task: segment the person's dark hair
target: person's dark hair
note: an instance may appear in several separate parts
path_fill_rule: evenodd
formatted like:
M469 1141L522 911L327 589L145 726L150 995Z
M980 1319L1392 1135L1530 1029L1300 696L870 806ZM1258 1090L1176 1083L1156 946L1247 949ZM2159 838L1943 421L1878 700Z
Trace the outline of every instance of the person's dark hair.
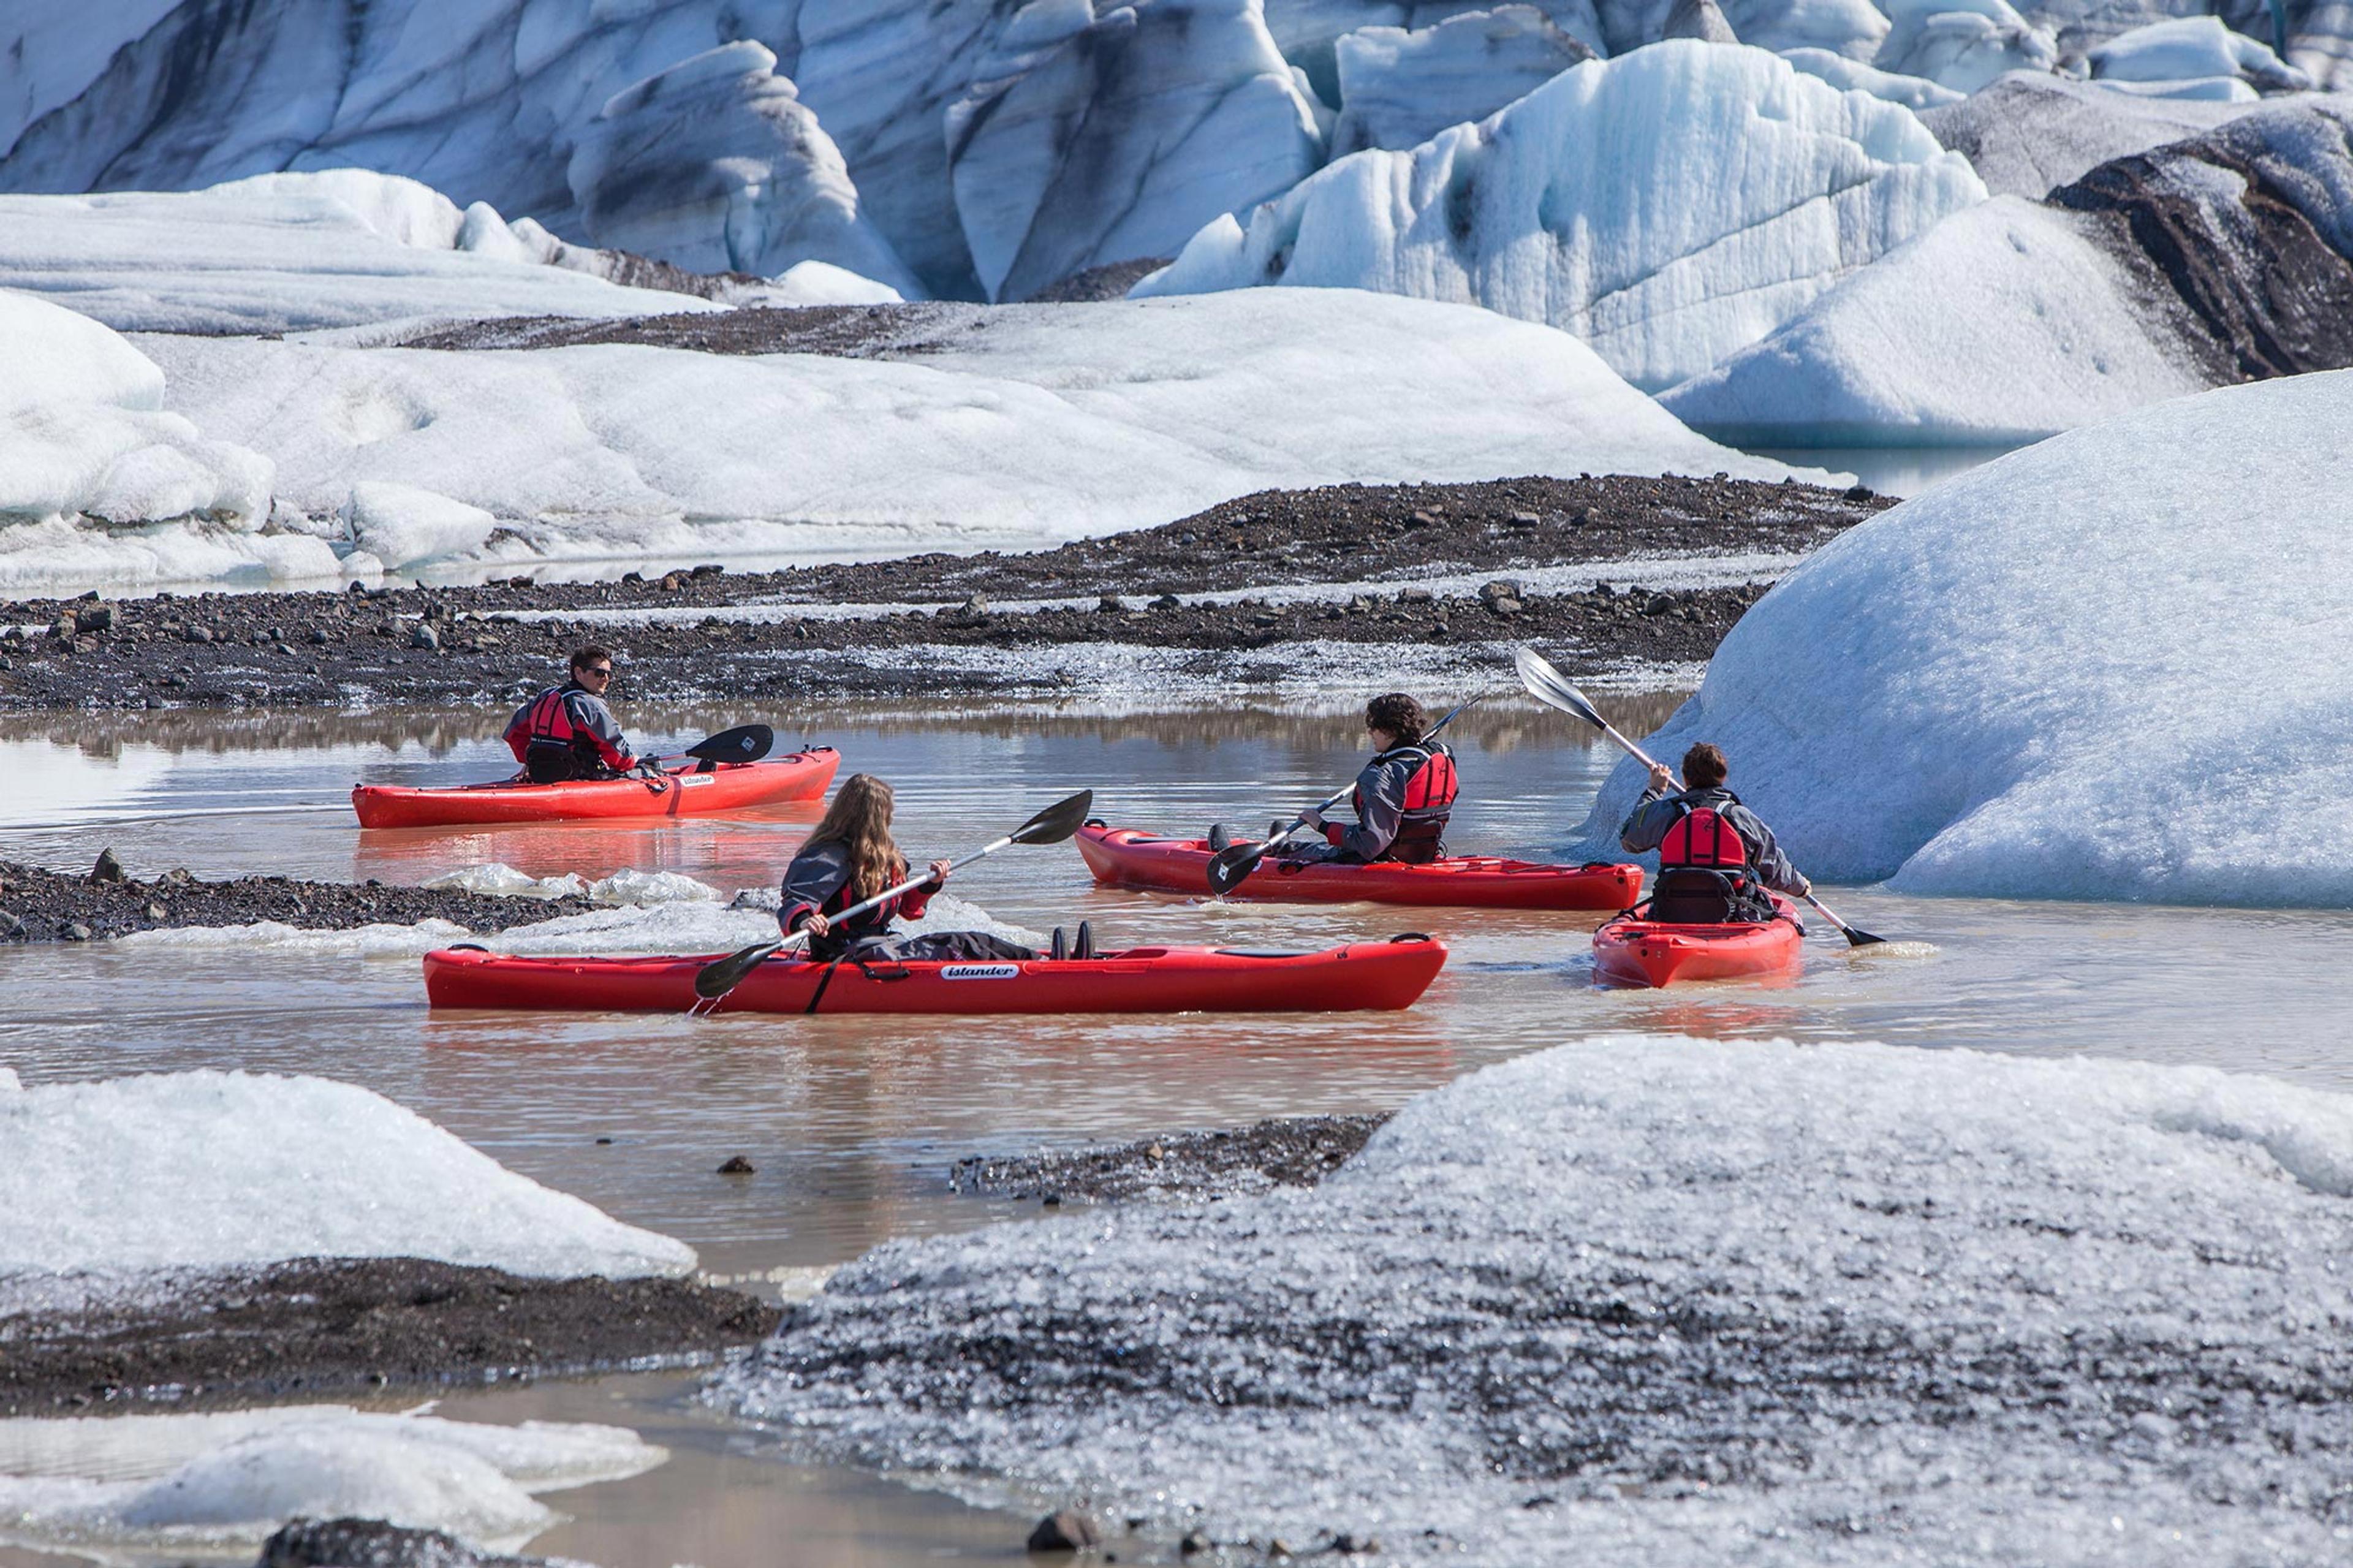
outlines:
M1427 729L1428 720L1422 708L1413 697L1401 693L1388 693L1373 699L1366 706L1366 720L1367 729L1379 729L1394 733L1399 745L1419 742Z
M572 653L570 659L570 668L576 673L600 662L610 664L611 656L608 650L600 645L590 643L580 647Z
M1689 749L1683 759L1682 771L1687 788L1706 788L1722 784L1728 774L1728 763L1722 751L1711 742L1697 742Z

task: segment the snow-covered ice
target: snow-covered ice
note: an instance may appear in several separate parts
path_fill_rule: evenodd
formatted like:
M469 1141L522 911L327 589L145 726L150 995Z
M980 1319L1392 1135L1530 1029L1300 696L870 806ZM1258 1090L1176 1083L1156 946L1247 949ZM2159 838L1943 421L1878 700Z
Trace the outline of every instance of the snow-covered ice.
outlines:
M323 521L347 510L355 485L390 481L494 514L504 533L475 553L495 561L775 554L1035 544L1161 522L1259 489L1350 481L1468 480L1525 473L1725 473L1773 480L1791 471L1699 438L1627 385L1571 336L1473 309L1355 291L1260 291L1178 300L962 310L891 357L737 356L622 345L497 353L358 349L332 344L144 335L136 343L165 371L165 404L211 435L255 448L275 461L280 500ZM59 579L102 583L112 538L77 536ZM24 549L9 556L16 581L29 580L40 556Z
M1722 439L1761 445L1998 444L2029 441L2154 401L2204 390L2211 382L2103 242L2108 234L2099 218L2005 195L1948 217L1926 235L1847 279L1770 336L1662 396L1663 406Z
M2142 83L2188 82L2201 79L2242 79L2249 88L2278 91L2308 89L2313 84L2307 73L2281 60L2266 45L2226 26L2220 17L2209 15L2179 17L2132 29L2091 48L2087 58L2094 80Z
M2353 908L2353 825L2340 806L2353 784L2353 718L2339 675L2353 651L2339 584L2353 569L2353 506L2343 479L2347 429L2353 429L2353 372L2263 381L2163 403L2059 436L1963 474L1839 537L1773 588L1726 636L1699 691L1654 739L1663 757L1704 738L1727 750L1735 788L1775 827L1803 870L1836 880L1878 880L1924 893ZM1641 783L1630 762L1612 773L1584 830L1587 844L1609 844Z
M684 1244L617 1222L584 1202L513 1173L413 1112L359 1087L318 1079L205 1070L26 1087L0 1069L0 1304L39 1298L66 1276L128 1277L170 1270L227 1269L311 1257L416 1258L542 1277L684 1275L695 1256Z
M1801 48L1782 51L1782 57L1799 70L1816 77L1842 90L1861 90L1915 110L1925 110L1964 101L1967 95L1925 79L1894 74L1825 49Z
M1480 121L1543 85L1564 69L1594 57L1596 51L1532 5L1513 4L1461 15L1419 31L1382 26L1362 27L1336 40L1335 60L1342 107L1330 150L1335 157L1367 148L1408 150L1454 125Z
M1892 26L1873 63L1883 70L1929 79L1964 94L1974 93L2011 71L2049 72L2058 65L2058 43L2051 29L2030 21L2004 0L1886 0Z
M281 332L414 318L459 319L509 315L621 316L712 310L710 301L670 291L623 287L578 268L607 264L598 255L570 253L533 224L508 225L487 205L466 209L414 180L346 169L317 174L263 175L192 192L128 192L85 195L0 195L0 287L43 295L121 331Z
M290 1519L355 1517L448 1532L479 1547L513 1551L561 1518L533 1495L641 1474L663 1463L667 1454L622 1427L531 1422L511 1426L450 1421L427 1415L364 1413L339 1405L300 1405L216 1414L0 1420L0 1541L29 1548L140 1558L248 1557L261 1541Z
M1229 214L1196 234L1174 264L1139 284L1136 294L1185 294L1261 285L1362 288L1469 303L1573 331L1634 384L1655 391L1691 377L1773 330L1839 279L1986 194L1964 159L1941 148L1907 109L1861 93L1842 92L1763 50L1673 40L1574 68L1485 121L1454 128L1409 153L1366 151L1336 162L1241 220Z
M1992 193L2039 198L2056 186L2073 183L2097 164L2200 133L2248 110L2245 102L2152 100L2058 76L2013 73L1957 104L1927 110L1922 118L1943 144L1964 153Z
M2340 1415L2352 1386L2353 1101L2211 1070L1883 1047L1622 1037L1584 1041L1482 1070L1414 1101L1322 1186L1187 1206L1136 1205L879 1248L837 1273L713 1398L804 1448L996 1492L1147 1516L1155 1530L1320 1546L1345 1531L1403 1555L1493 1563L1881 1564L2321 1563L2342 1555L2353 1446Z

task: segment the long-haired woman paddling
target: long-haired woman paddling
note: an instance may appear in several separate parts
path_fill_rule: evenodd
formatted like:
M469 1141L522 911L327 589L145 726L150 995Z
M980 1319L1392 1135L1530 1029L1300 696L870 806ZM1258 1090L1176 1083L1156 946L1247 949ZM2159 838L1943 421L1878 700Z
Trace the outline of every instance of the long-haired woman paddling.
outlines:
M785 931L810 931L810 956L822 960L857 959L1026 960L1039 956L1032 951L982 931L937 932L893 938L890 931L894 918L919 919L949 876L950 861L934 860L926 882L873 910L837 924L834 916L907 879L910 868L890 832L895 798L889 784L862 772L842 782L821 820L801 847L786 873L778 919Z

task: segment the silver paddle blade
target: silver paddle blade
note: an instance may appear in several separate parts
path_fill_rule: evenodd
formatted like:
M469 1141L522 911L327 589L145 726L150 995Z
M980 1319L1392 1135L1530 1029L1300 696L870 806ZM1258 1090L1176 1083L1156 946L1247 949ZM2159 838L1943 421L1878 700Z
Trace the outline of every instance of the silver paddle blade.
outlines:
M1514 665L1527 691L1543 702L1569 712L1598 728L1606 728L1606 722L1592 703L1557 668L1531 647L1525 645L1514 651Z

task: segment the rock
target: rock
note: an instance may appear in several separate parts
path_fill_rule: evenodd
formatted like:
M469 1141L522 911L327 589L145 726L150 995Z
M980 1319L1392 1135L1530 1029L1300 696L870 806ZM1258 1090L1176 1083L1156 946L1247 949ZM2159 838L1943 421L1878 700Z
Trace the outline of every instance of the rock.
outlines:
M194 881L192 874L185 868L173 868L165 872L159 880L164 883L176 887L185 887Z
M1520 528L1534 528L1541 525L1542 519L1539 514L1530 511L1519 510L1510 514L1506 522L1511 526Z
M1690 38L1715 44L1732 45L1740 42L1736 32L1714 0L1676 0L1663 25L1662 37L1667 39Z
M967 627L981 625L987 620L989 611L987 599L975 593L961 605L952 609L941 612L940 618L948 626Z
M1401 604L1411 605L1426 605L1434 602L1435 595L1431 589L1424 586L1415 585L1401 589L1398 596Z
M145 906L144 914L149 921L159 922L168 918L168 908L160 902L151 902Z
M193 644L209 644L215 639L211 630L204 626L190 624L182 634L184 641Z
M1202 1531L1196 1530L1186 1533L1179 1544L1180 1556L1190 1557L1214 1549L1215 1542Z
M59 936L61 940L77 942L90 941L92 935L91 928L80 922L59 922Z
M1286 1558L1294 1555L1293 1550L1282 1537L1270 1538L1265 1549L1265 1554L1271 1558Z
M1175 594L1165 593L1151 601L1149 608L1157 611L1167 611L1181 608L1182 602Z
M1377 1539L1370 1536L1360 1537L1344 1531L1334 1538L1329 1550L1335 1554L1351 1555L1377 1553L1381 1549Z
M332 640L331 635L322 627L313 626L307 635L307 641L315 646L323 646L329 644Z
M351 1518L320 1520L296 1518L265 1541L254 1568L525 1568L548 1563L547 1559L480 1552L442 1531L406 1527L379 1521Z
M1508 595L1501 595L1486 602L1486 606L1492 613L1501 616L1509 617L1522 613L1525 606L1520 599Z
M1062 1552L1094 1549L1102 1544L1102 1536L1094 1521L1087 1516L1074 1510L1064 1510L1041 1518L1028 1538L1027 1548L1031 1552Z
M1100 613L1113 614L1125 613L1129 607L1123 598L1115 594L1103 594L1099 599L1097 608Z
M125 879L124 868L111 847L108 847L101 849L90 874L90 879L97 882L120 883Z
M1500 600L1520 601L1525 597L1524 584L1517 580L1499 579L1489 581L1479 589L1478 595L1481 602L1492 608Z
M1253 613L1249 618L1253 626L1269 627L1280 625L1283 618L1281 614L1271 610L1263 610Z
M111 629L114 623L114 612L112 606L100 603L81 606L74 615L75 626L79 633L88 634L104 632Z
M744 1175L755 1173L755 1166L745 1157L740 1154L731 1157L717 1168L716 1173L730 1175Z
M0 939L13 939L21 936L25 930L23 921L11 911L0 909Z
M412 648L429 651L438 650L441 645L439 636L429 623L421 621L411 631L407 645Z

